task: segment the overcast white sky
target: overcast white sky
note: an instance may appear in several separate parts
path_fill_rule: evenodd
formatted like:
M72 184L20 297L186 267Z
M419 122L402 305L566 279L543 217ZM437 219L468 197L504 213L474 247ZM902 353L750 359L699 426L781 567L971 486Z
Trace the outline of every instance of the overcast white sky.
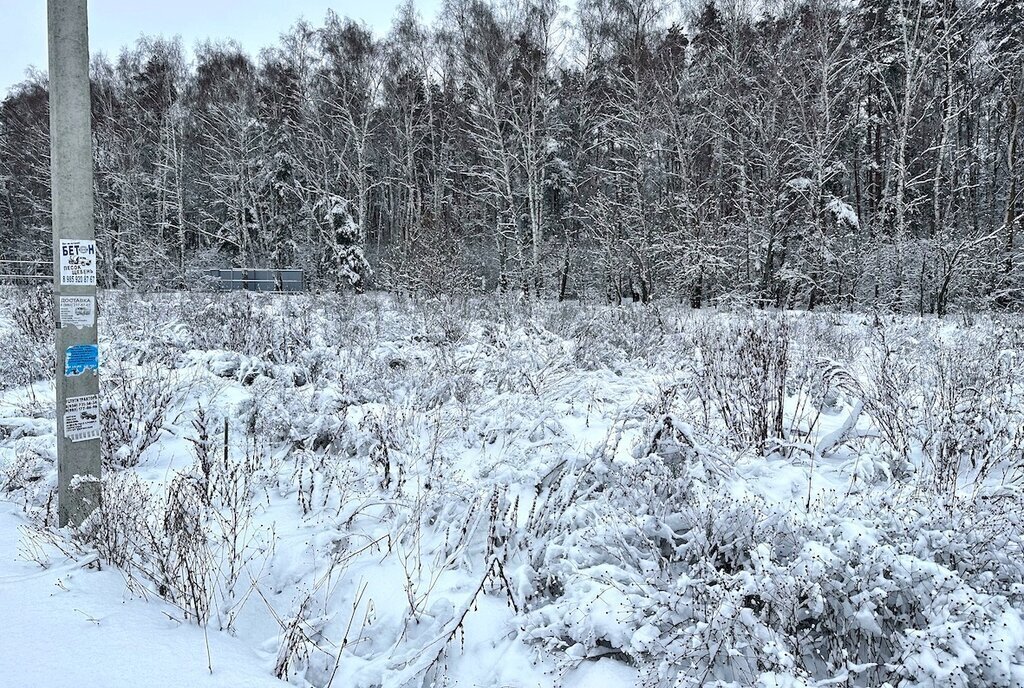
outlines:
M180 35L187 49L204 39L235 39L254 57L262 47L274 44L280 34L302 17L319 26L330 7L340 15L362 20L380 33L387 31L400 0L89 0L91 50L115 57L122 46L133 43L141 34L171 36ZM46 0L0 0L0 99L5 95L10 87L24 79L29 65L46 71ZM416 5L424 19L432 21L441 0L417 0Z

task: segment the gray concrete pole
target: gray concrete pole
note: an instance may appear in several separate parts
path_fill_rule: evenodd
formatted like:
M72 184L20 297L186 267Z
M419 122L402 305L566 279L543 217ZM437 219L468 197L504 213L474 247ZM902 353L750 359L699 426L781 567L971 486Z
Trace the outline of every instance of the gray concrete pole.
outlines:
M52 218L53 230L56 363L56 400L58 475L58 519L60 525L79 525L99 504L100 448L98 351L96 321L96 255L93 218L93 181L87 11L87 0L48 0L49 76Z

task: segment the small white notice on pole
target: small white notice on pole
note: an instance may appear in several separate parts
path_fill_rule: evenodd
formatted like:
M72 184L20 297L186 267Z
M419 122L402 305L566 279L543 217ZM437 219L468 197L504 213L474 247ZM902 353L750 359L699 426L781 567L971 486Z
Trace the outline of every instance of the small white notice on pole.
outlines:
M78 442L100 439L99 401L97 395L90 396L70 397L66 399L66 408L64 416L64 436L72 442Z
M79 328L95 326L96 320L95 298L91 296L60 296L59 320L62 328L74 327Z
M89 240L60 240L60 285L94 286L96 282L96 250L95 241Z

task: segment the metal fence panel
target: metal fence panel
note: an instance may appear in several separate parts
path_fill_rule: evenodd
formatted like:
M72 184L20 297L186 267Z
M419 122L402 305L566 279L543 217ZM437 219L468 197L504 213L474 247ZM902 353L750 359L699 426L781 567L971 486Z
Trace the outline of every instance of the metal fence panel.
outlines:
M223 291L293 292L299 292L304 291L304 274L302 270L251 269L247 268L227 268L208 271L207 275L211 283L212 288Z

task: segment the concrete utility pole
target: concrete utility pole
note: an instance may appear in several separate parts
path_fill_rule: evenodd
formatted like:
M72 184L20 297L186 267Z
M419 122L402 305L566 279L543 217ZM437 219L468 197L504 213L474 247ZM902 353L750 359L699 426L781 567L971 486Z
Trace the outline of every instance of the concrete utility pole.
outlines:
M53 231L56 364L56 401L58 468L58 525L78 525L99 505L100 445L98 352L96 322L96 253L93 218L93 181L87 9L87 0L48 0L49 80L52 216Z

